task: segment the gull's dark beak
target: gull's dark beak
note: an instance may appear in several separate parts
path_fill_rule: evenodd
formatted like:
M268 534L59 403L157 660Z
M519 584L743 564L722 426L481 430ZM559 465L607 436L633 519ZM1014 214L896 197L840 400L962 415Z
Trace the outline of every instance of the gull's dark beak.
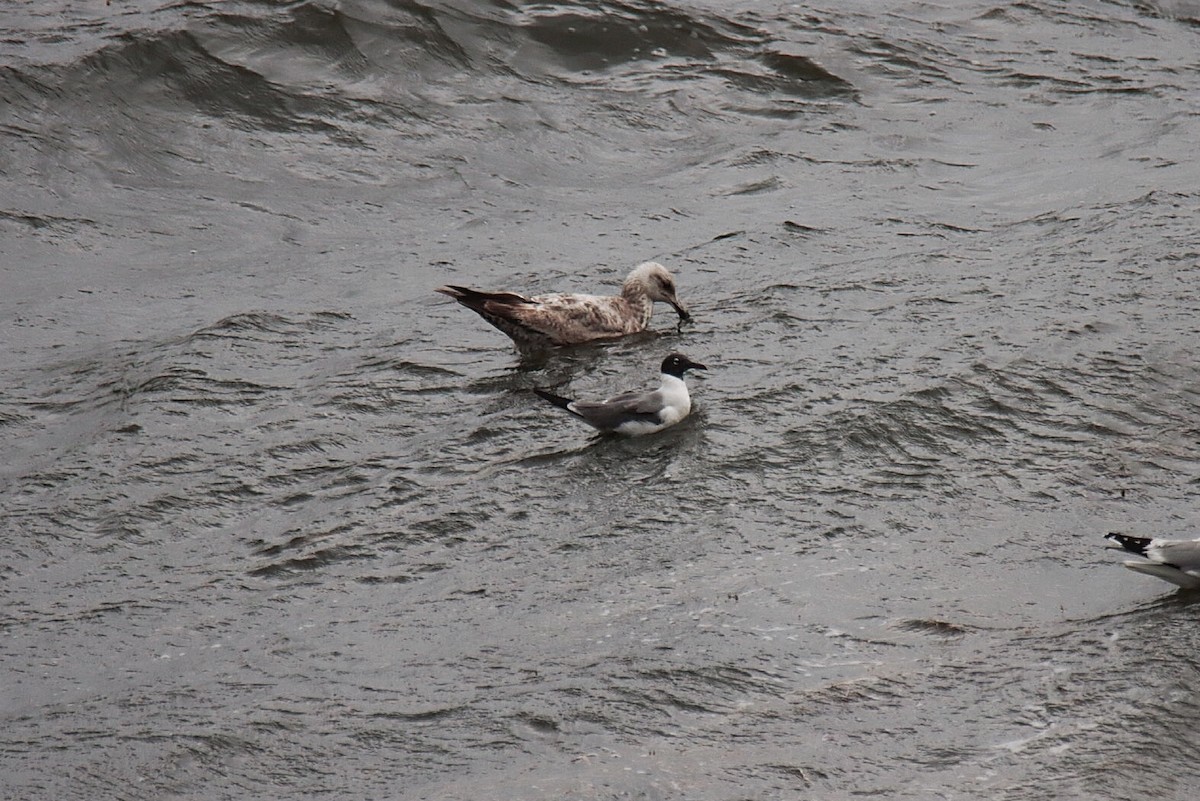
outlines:
M686 307L680 302L676 300L668 301L677 313L681 321L687 321L691 319L691 316Z
M707 370L707 367L703 364L688 360L687 369Z

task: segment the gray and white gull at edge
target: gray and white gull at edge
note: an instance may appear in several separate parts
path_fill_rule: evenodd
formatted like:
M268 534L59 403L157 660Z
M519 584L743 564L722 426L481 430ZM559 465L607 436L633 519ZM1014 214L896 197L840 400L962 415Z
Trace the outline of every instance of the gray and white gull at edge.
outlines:
M447 295L478 314L510 337L520 349L536 349L615 338L644 331L651 320L654 302L669 302L683 322L691 317L677 297L673 276L663 265L653 261L643 263L634 269L625 280L619 295L609 296L558 293L528 297L510 292L490 292L452 285L439 287L435 291Z
M1113 532L1106 535L1106 539L1110 539L1119 544L1112 549L1120 549L1144 557L1146 561L1129 560L1124 562L1124 566L1137 572L1155 576L1185 589L1200 589L1200 539L1188 540L1177 540L1136 537Z
M645 392L628 392L599 402L572 400L541 389L533 389L539 396L603 432L634 436L654 433L682 421L691 411L690 395L684 380L684 373L690 369L707 370L705 365L692 361L682 354L672 353L665 358L661 367L661 383L658 389Z

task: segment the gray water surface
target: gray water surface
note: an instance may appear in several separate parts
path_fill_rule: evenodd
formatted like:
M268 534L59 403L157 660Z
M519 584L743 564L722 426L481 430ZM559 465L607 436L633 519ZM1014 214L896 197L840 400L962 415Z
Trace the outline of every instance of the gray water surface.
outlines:
M1197 537L1200 488L1199 5L1192 3L767 3L249 2L0 2L0 376L0 531L7 560L0 572L0 797L19 799L762 799L1190 799L1200 774L1196 598L1121 568L1103 533ZM664 305L646 336L524 360L483 320L431 291L442 282L520 291L613 291L634 264L652 258L670 266L695 319L679 328ZM604 439L532 396L535 385L589 398L653 383L656 365L675 349L710 366L689 381L697 408L686 422L655 437Z

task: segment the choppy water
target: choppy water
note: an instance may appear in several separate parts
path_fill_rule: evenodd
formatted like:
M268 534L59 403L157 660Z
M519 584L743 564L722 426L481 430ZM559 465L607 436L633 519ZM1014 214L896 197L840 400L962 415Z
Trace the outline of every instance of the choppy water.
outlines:
M1195 599L1119 567L1102 534L1200 535L1199 7L1197 3L742 3L66 2L0 0L0 260L2 495L0 797L27 799L117 798L708 799L782 798L1193 799L1200 774L1200 637ZM522 363L499 332L430 290L444 281L527 291L605 289L650 257L671 265L696 321L678 331L663 306L653 335ZM692 419L662 435L629 441L597 439L526 391L557 384L585 397L653 381L654 365L672 348L705 362Z

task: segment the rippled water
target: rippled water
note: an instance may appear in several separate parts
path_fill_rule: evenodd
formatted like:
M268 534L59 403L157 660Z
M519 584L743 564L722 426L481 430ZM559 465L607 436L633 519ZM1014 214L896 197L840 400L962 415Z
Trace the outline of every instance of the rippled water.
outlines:
M189 2L0 2L0 318L3 322L0 501L3 522L0 795L13 798L783 798L1192 799L1200 760L1196 599L1121 568L1101 537L1106 531L1196 537L1200 478L1200 249L1197 245L1200 5L1193 3L783 3ZM520 291L609 291L635 263L653 258L670 265L696 320L680 329L663 306L649 335L522 362L502 334L431 290L444 281ZM696 414L662 435L633 440L600 439L526 391L556 385L586 397L652 382L655 365L674 348L710 365L692 384Z

